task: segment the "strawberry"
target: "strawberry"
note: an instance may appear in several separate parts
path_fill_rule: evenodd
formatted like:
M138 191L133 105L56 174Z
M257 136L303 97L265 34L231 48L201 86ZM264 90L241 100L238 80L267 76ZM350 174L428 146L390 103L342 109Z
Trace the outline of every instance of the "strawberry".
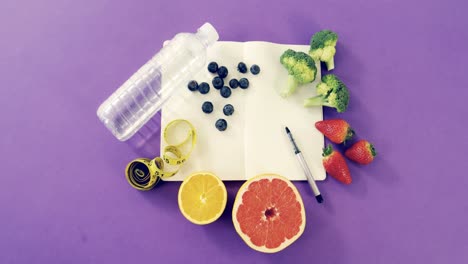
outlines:
M333 119L327 120L319 121L315 123L315 127L327 138L334 143L339 144L344 142L350 139L354 136L354 131L346 121L342 119Z
M348 149L345 152L345 156L349 159L359 164L361 164L365 165L371 163L374 159L374 158L377 154L375 149L373 145L366 140L360 140L354 144Z
M343 156L339 152L335 151L331 145L329 145L323 149L323 165L327 173L334 178L339 181L345 184L351 184L352 180L349 169Z

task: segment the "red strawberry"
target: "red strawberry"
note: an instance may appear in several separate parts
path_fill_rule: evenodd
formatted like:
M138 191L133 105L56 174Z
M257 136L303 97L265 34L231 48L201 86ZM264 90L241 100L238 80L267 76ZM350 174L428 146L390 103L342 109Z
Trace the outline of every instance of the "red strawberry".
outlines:
M339 144L344 142L350 139L354 136L354 131L346 121L342 119L332 119L330 120L319 121L315 123L315 127L327 138L334 143Z
M346 150L345 155L347 158L357 163L365 165L371 163L374 159L374 158L377 154L375 149L373 145L366 140L360 140L354 144L348 149Z
M329 145L323 149L323 165L327 173L337 180L345 184L351 184L352 180L349 169L343 156L339 152L335 151L331 145Z

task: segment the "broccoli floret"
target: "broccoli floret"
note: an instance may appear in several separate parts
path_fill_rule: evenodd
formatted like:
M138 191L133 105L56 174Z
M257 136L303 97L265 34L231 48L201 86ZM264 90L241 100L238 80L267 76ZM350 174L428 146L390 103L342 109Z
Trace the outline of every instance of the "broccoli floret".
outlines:
M328 30L323 30L318 32L312 36L310 43L310 47L309 54L314 60L319 61L325 62L328 70L334 69L334 56L336 52L336 48L335 47L338 40L338 36L335 32Z
M288 70L288 83L287 88L281 91L281 96L286 97L294 93L298 85L309 83L314 81L317 73L317 71L314 60L307 54L303 52L297 52L288 48L281 56L280 59L281 64Z
M304 101L304 107L317 106L324 106L336 108L338 112L343 112L347 109L349 101L349 92L346 86L336 75L333 74L323 75L321 82L316 86L317 96L309 98Z

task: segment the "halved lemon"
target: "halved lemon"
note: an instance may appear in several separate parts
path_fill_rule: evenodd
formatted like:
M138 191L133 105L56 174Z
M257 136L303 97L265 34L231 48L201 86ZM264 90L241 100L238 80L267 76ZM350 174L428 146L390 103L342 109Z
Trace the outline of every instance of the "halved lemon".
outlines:
M227 192L224 184L218 177L213 174L205 172L198 172L191 175L184 180L179 189L178 196L178 203L182 214L191 222L199 225L203 225L211 223L218 219L222 214L225 208L227 200Z

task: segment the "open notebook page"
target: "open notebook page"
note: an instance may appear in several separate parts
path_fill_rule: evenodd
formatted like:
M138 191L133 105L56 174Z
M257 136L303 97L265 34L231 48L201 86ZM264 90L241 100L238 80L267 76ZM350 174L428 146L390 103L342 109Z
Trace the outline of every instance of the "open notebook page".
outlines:
M206 82L210 84L210 93L203 95L198 92L190 92L186 86L180 88L168 101L164 106L162 110L161 127L163 128L171 121L175 119L185 119L191 122L197 130L197 143L191 156L176 175L166 180L169 181L180 181L193 172L202 171L212 172L224 180L245 180L244 147L245 96L251 91L238 88L232 91L232 95L228 98L221 97L220 92L212 86L211 82L215 75L204 69L192 78L199 83ZM207 62L216 61L220 66L225 65L229 70L229 74L225 79L225 86L231 78L236 78L241 74L236 71L237 64L243 57L243 42L218 42L208 50L208 58ZM228 123L228 130L221 132L215 128L215 121L220 118L225 118ZM211 101L215 108L211 114L205 114L201 108L204 101ZM224 105L230 103L236 108L232 116L226 117L222 110ZM161 138L161 152L165 145ZM164 76L162 82L164 86Z
M299 87L296 93L287 98L280 97L276 91L287 86L287 71L279 62L280 55L289 48L298 51L308 52L309 46L301 45L284 45L262 42L246 42L244 50L247 65L255 63L261 64L262 72L262 77L255 81L255 85L246 99L246 112L250 114L246 116L244 132L245 157L246 175L253 176L260 173L269 172L280 174L292 180L306 180L305 176L295 156L290 142L285 133L285 126L289 127L310 168L312 174L316 180L325 180L325 172L322 165L321 153L324 143L324 139L314 126L315 122L323 119L321 107L303 108L303 99L316 95L315 88L320 79L320 65L316 64L318 70L316 79L313 83Z
M167 180L179 181L195 171L211 171L224 180L245 180L259 173L270 172L277 173L294 180L306 180L284 132L284 125L288 125L301 148L314 176L318 180L323 180L325 176L320 156L323 145L323 136L317 132L314 126L315 121L322 119L322 111L320 107L308 109L302 108L302 99L314 94L314 84L301 87L296 94L287 99L281 99L274 89L286 84L287 72L279 62L279 56L287 48L306 51L308 46L284 45L261 42L217 42L208 52L208 61L215 61L229 69L229 75L225 80L226 84L231 78L247 77L250 81L250 87L245 90L239 88L233 89L231 97L222 99L218 91L212 87L211 82L214 75L203 69L194 79L199 82L206 81L211 85L210 93L203 95L197 92L191 93L183 86L167 103L162 110L162 128L173 119L181 118L186 119L193 123L198 133L197 145L191 157L184 165L178 174ZM249 66L255 63L261 66L261 73L257 76L237 72L236 68L239 61L244 61ZM214 125L217 118L225 118L228 123L228 130L219 132ZM206 114L201 111L201 106L204 101L211 101L214 105L214 113ZM222 107L228 103L235 107L234 115L227 117L222 113ZM161 151L165 145L161 141Z

